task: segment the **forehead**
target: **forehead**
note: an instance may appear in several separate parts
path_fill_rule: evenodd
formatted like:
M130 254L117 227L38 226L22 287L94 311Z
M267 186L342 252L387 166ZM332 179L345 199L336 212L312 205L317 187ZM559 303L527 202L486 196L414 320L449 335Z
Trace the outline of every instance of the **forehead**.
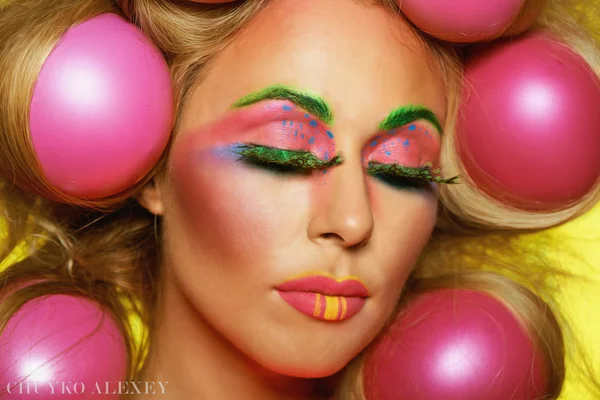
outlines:
M276 0L260 13L214 61L210 69L190 99L187 108L193 108L192 117L181 122L194 125L211 122L242 96L274 84L284 84L311 91L323 97L334 110L336 123L349 123L372 130L392 109L409 104L423 105L433 110L443 124L445 117L445 99L439 74L435 71L433 59L427 47L400 16L392 14L383 7L368 5L355 0Z

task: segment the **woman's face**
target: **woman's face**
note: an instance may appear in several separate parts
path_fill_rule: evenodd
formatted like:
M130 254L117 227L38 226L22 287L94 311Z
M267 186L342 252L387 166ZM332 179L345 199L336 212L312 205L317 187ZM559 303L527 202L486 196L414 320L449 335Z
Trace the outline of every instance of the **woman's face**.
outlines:
M371 342L385 324L418 257L430 237L436 218L436 188L389 175L438 164L440 135L435 119L444 124L446 105L439 75L430 68L435 63L405 22L381 8L352 1L279 0L258 15L226 50L222 51L187 102L172 152L168 177L162 191L166 263L165 272L200 317L249 358L274 372L301 377L323 377L338 371Z

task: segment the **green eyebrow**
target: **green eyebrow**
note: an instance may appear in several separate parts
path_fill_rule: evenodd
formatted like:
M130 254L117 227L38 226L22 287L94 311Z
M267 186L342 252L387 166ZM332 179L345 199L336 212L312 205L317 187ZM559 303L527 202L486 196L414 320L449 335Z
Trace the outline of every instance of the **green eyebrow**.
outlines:
M303 91L282 85L273 85L243 97L235 102L231 107L236 108L245 107L267 99L288 100L295 104L309 113L313 115L327 125L332 125L334 117L332 110L325 101L319 96L306 91Z
M443 129L437 117L432 111L425 107L417 105L412 105L408 106L402 106L392 111L379 125L379 130L386 131L401 127L421 119L428 121L437 129L440 134L443 134Z

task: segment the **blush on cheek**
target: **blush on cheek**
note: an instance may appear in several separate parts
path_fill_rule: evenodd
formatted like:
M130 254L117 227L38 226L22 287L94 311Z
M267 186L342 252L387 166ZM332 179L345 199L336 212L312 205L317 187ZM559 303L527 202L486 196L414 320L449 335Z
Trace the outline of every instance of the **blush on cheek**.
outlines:
M211 258L217 260L225 258L231 261L231 257L235 256L237 261L243 256L251 258L273 245L272 241L277 238L272 218L278 218L268 201L269 191L254 178L249 170L231 157L221 151L201 150L188 147L187 151L178 151L172 161L172 195L171 202L176 211L174 224L183 228L183 239L191 241L191 247L197 248Z
M216 265L239 266L255 265L257 269L285 248L294 246L305 238L306 222L312 206L311 188L323 181L300 175L283 176L264 169L241 162L235 146L228 145L207 147L201 139L182 137L173 147L171 155L169 204L164 217L169 220L169 235L175 239L185 241L185 247L192 250L195 255Z

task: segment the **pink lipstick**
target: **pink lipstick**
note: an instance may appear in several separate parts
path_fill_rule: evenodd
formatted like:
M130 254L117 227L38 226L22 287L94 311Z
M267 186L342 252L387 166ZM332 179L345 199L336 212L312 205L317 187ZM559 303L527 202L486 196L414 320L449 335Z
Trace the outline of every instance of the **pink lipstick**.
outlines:
M363 307L369 294L368 289L360 280L351 277L339 279L320 274L290 279L276 287L281 298L294 308L304 314L319 320L328 321L343 321L357 314Z

